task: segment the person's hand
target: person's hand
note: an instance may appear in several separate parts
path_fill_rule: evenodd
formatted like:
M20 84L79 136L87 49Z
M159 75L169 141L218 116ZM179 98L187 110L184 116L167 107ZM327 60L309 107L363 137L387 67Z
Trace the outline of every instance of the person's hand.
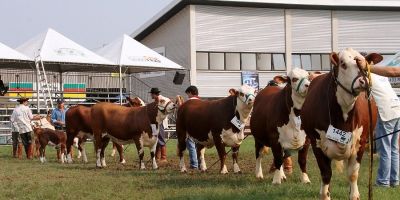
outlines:
M355 59L358 66L359 67L362 69L364 69L368 66L367 65L365 58L359 57L358 56L354 58L354 61Z

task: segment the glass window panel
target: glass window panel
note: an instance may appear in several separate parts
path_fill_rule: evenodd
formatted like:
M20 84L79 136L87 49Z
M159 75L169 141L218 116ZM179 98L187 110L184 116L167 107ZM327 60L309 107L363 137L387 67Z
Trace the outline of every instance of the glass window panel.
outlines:
M210 70L224 70L224 54L222 53L210 53Z
M271 54L257 54L257 70L271 70Z
M293 68L297 68L295 67L301 68L301 62L300 55L295 55L297 54L293 55L292 56L292 62Z
M322 70L327 71L331 70L331 68L330 55L326 54L324 54L320 57L322 57Z
M321 70L321 58L320 54L312 54L311 56L312 70L317 71Z
M225 54L226 66L226 70L240 70L240 54L238 53L227 53Z
M284 54L273 54L273 64L274 70L286 70L285 60L284 58Z
M302 68L305 70L311 70L311 56L309 55L301 55L301 60Z
M197 69L204 70L208 70L209 68L208 69L209 64L208 53L198 52L196 54L196 65Z
M241 54L242 68L240 69L245 70L256 70L256 54L252 53L254 54L248 53L243 53Z

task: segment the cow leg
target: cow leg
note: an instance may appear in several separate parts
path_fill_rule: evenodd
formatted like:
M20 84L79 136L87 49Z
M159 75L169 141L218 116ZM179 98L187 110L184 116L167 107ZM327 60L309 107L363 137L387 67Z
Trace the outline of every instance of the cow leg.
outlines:
M75 135L78 135L74 132L70 132L68 129L67 132L67 139L66 143L67 155L67 163L71 163L73 162L72 157L72 146L74 142Z
M44 163L45 161L44 156L44 152L45 146L44 145L40 145L39 150L40 154L40 158L39 158L41 163Z
M221 138L219 138L216 140L215 136L214 138L215 144L220 160L220 173L223 174L227 174L228 172L227 168L225 164L226 154L225 147L222 143Z
M116 145L113 141L113 145L112 152L111 155L110 153L111 157L114 157L116 152Z
M88 161L86 151L85 144L87 143L83 142L80 142L79 145L78 149L82 156L82 159L84 163L87 163Z
M102 146L100 155L101 159L101 165L104 167L106 167L105 156L105 150L110 140L110 138L108 137L103 137L102 139L102 143L103 145Z
M255 140L255 145L256 161L256 168L255 172L256 174L256 178L263 179L262 165L261 164L262 159L263 155L264 145L261 144L256 141Z
M135 145L137 149L139 157L139 164L140 170L142 170L146 169L145 164L143 160L144 156L144 151L142 143L138 140L140 139L136 139L134 140L135 144Z
M101 157L100 156L103 144L102 143L102 135L100 131L97 131L93 130L94 140L94 144L96 155L96 167L101 168L102 168L101 159Z
M350 185L350 194L349 199L352 200L359 200L360 198L360 194L358 188L358 183L357 185L359 171L360 167L360 163L357 161L356 156L357 155L352 155L348 160L347 170L347 174Z
M199 144L196 145L198 161L200 162L200 168L201 172L206 172L207 170L207 168L205 160L205 155L204 157L205 151L205 147L203 145Z
M118 144L113 142L113 147L114 145L117 150L119 154L120 159L120 163L123 164L127 163L126 162L124 158L124 152L123 145ZM114 152L114 149L113 150ZM115 152L114 153L115 155Z
M151 147L150 152L152 163L152 168L154 169L158 169L158 165L157 164L155 155L158 142L158 137L156 136L152 136L157 138L156 139L156 140L153 146Z
M180 171L183 172L187 172L187 170L185 164L183 155L184 151L186 148L186 140L185 142L186 137L178 137L178 149L179 163ZM180 136L179 133L178 136Z
M318 164L320 171L322 180L321 184L320 193L320 199L323 200L330 200L330 190L329 185L331 180L332 174L331 164L331 160L327 157L325 155L320 148L316 147L316 144L312 144L312 148Z
M307 184L311 182L308 176L306 167L307 159L308 150L310 145L310 142L308 138L306 138L305 144L304 144L302 149L298 152L298 161L300 168L302 172L300 179L302 183L306 183Z
M65 144L61 144L61 162L63 165L65 161L65 157L66 145Z
M80 147L82 139L81 139L77 137L75 137L74 140L73 146L75 146L78 150L78 154L77 158L80 159L82 156L82 148Z
M56 149L57 159L60 163L61 160L61 154L60 147L59 146L55 146Z
M241 173L241 171L238 164L238 158L239 150L240 146L236 147L232 147L232 149L231 147L232 151L233 167L234 173Z
M283 171L283 165L282 167L283 159L283 150L280 144L278 142L271 147L274 159L275 170L272 184L281 184L282 180L286 180L286 177Z

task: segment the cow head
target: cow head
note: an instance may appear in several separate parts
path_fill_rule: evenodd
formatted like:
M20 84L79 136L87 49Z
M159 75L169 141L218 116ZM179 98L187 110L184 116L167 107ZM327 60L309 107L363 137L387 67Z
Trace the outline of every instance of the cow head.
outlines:
M267 85L268 86L277 86L283 88L285 87L289 80L289 77L288 76L278 75L274 77L273 80L269 81Z
M133 98L133 99L129 97L126 97L126 99L128 102L130 106L135 107L140 107L145 106L145 104L143 100L138 97Z
M348 48L338 53L333 52L330 56L331 62L333 66L333 77L337 85L336 97L338 102L341 107L343 114L344 119L347 120L348 114L353 108L355 102L358 95L361 91L365 91L368 87L369 82L365 74L365 69L361 69L357 64L355 58L358 57L363 57L360 53L356 51L351 48ZM375 56L368 56L365 58L368 63L377 63L381 61L383 57Z
M157 103L158 112L157 116L158 120L156 121L160 122L165 119L166 116L174 111L177 105L168 98L161 95L159 95L156 101ZM161 121L158 121L159 120Z
M299 96L304 97L305 97L308 91L308 88L310 84L309 75L310 74L306 71L302 69L298 68L294 68L294 69L290 71L288 77L289 75L290 80L289 81L292 89L292 93L294 93Z
M256 94L256 90L254 88L247 85L243 85L238 89L240 90L231 89L230 88L229 93L237 98L236 101L237 102L236 109L239 113L241 122L245 122L246 121L250 113L253 106Z
M338 86L338 89L345 91L344 92L354 96L355 97L362 91L368 87L368 80L364 75L364 69L359 68L356 62L355 57L364 57L360 53L356 51L351 48L348 48L338 53L334 53L336 52L331 53L331 62L334 67L334 75L336 78ZM377 63L381 61L383 57L375 56L367 56L365 58L368 63ZM375 53L371 55L376 55Z

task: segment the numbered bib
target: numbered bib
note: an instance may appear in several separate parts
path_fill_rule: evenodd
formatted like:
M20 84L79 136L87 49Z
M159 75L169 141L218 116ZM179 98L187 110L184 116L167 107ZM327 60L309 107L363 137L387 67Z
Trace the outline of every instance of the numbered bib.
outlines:
M294 118L294 122L297 129L300 129L301 127L301 122L302 124L301 117L299 116L295 117Z
M352 138L352 132L348 132L335 128L331 125L329 125L329 127L327 131L326 136L327 138L340 143L343 144L347 145L350 142Z
M240 130L242 130L245 126L246 125L242 124L242 122L235 116L231 121L231 122L234 126Z

